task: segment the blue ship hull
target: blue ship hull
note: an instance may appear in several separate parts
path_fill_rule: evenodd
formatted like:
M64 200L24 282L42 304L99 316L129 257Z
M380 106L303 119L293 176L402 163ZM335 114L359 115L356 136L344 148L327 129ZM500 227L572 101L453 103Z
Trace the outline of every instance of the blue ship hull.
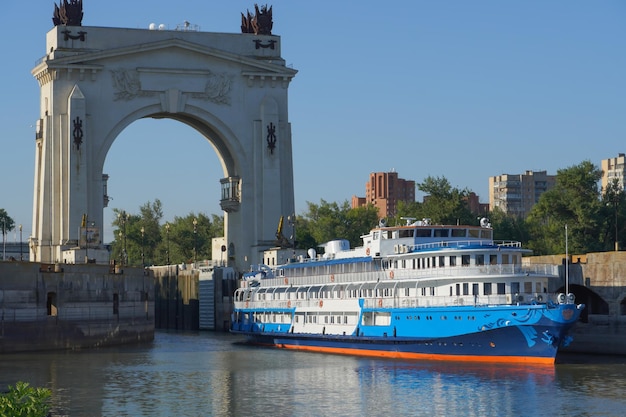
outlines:
M490 362L553 363L559 348L570 343L571 339L567 334L578 318L583 306L571 304L551 305L462 308L458 307L405 309L391 309L394 318L388 326L359 326L352 335L292 333L289 326L278 327L257 323L234 322L231 332L246 335L250 343L300 350L344 354L412 359L449 360Z

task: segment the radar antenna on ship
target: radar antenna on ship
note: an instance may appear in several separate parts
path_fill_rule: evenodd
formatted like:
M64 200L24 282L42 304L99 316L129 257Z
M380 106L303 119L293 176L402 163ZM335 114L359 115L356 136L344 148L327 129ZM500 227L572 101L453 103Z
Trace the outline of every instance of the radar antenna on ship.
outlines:
M402 217L399 219L407 221L406 222L407 227L408 226L412 224L416 219L417 218L409 217Z

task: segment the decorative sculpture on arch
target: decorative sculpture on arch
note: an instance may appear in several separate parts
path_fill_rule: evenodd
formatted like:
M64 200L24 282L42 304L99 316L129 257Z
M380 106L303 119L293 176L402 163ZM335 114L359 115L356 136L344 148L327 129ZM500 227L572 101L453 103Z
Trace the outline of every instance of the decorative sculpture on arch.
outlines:
M242 22L241 29L243 33L252 33L258 35L271 35L271 31L273 27L272 14L272 5L268 9L267 5L260 7L255 3L255 15L253 15L247 10L245 15L241 12Z
M66 26L82 26L83 11L82 4L82 0L63 0L59 7L55 2L54 14L52 19L55 26L65 25Z

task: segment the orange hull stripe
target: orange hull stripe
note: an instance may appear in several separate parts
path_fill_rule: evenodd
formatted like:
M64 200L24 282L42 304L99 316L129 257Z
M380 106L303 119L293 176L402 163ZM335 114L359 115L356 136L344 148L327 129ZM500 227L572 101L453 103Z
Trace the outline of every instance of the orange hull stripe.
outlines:
M421 353L390 351L370 350L364 349L342 348L294 345L288 344L277 344L276 346L280 348L290 349L303 351L318 352L361 356L390 358L401 359L416 359L427 360L475 362L532 364L553 365L556 360L552 357L537 357L515 356L489 356L459 355L425 354Z

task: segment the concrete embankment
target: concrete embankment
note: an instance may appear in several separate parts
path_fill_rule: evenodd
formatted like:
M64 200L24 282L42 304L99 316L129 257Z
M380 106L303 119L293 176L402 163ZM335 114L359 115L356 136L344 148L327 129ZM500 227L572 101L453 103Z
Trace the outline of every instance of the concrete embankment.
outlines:
M76 265L62 264L44 264L24 262L0 262L0 353L62 349L77 349L149 341L154 339L154 278L149 271L136 268L115 269L107 265L85 264Z

